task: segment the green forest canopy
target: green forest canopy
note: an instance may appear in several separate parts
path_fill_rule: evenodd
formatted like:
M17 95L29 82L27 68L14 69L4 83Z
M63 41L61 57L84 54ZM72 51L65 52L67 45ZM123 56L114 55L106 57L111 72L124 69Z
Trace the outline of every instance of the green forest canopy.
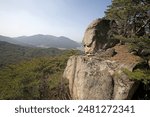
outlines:
M65 87L65 81L63 82L64 84L60 86L62 79L62 74L68 60L69 56L77 54L77 51L71 50L69 51L68 51L62 55L53 57L46 57L34 58L32 59L27 61L23 61L17 64L12 65L8 65L0 70L0 99L64 99L68 98L69 95L66 89L64 89Z
M115 20L118 26L118 35L115 35L116 37L122 41L127 42L130 44L131 48L132 51L136 51L136 54L142 57L146 57L149 61L150 57L150 1L148 0L112 0L112 5L108 6L108 8L105 13L106 13L106 18L113 20Z

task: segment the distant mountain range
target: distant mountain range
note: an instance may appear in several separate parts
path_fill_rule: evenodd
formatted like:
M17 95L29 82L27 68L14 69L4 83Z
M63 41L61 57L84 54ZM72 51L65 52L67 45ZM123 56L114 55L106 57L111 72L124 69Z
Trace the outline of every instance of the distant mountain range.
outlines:
M13 38L8 37L0 35L0 41L7 42L13 44L15 44L23 46L29 46L29 45L20 41L18 41Z
M8 37L4 36L1 36L0 34L0 41L4 41L10 43L24 46L33 47L31 46L35 47L50 48L52 47L57 48L62 48L66 49L75 48L81 47L81 44L74 41L66 37L62 36L58 37L50 35L45 35L37 34L39 35L28 36L24 36L13 38Z

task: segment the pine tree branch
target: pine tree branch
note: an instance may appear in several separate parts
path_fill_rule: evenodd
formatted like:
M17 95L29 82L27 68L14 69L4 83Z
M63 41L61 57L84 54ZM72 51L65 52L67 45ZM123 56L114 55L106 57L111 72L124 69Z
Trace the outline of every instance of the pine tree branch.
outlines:
M135 34L138 35L145 26L149 23L150 23L150 18L143 24L145 25L143 25L137 30Z

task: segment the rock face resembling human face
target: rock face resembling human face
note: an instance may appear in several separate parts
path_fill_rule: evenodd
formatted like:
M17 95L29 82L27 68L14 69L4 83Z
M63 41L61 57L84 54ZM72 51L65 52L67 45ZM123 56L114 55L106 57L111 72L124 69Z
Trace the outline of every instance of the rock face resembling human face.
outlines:
M105 45L105 43L106 39L102 39L105 38L106 33L105 29L106 30L108 31L109 25L108 26L109 22L108 20L97 19L95 20L90 24L86 30L84 35L83 42L85 54L90 55L94 54Z
M96 47L96 43L95 30L93 29L88 29L85 33L83 40L84 50L87 55L90 55L95 53Z
M93 55L94 54L100 50L105 50L109 48L114 46L115 45L119 42L119 40L111 39L111 37L112 37L114 33L116 28L114 26L116 25L115 21L111 20L101 19L97 19L95 20L90 24L86 30L84 35L83 42L85 54L89 55Z

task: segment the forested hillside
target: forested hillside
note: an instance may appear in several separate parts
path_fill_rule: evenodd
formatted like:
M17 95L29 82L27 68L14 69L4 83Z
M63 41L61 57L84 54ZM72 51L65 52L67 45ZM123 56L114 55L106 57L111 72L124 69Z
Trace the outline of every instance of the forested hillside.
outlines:
M64 50L60 50L56 48L47 48L49 49L36 48L21 46L13 44L11 44L6 42L0 41L0 67L4 66L9 64L16 63L23 60L28 60L32 58L38 57L49 56L59 55L63 53L64 52L66 51Z
M69 92L64 80L62 80L62 74L68 60L69 56L79 53L79 51L71 50L61 50L54 48L49 48L45 49L39 48L28 47L11 44L6 42L0 41L0 99L69 99Z
M69 99L69 95L68 88L66 82L62 78L62 74L68 60L69 56L79 53L78 52L73 50L69 50L58 56L45 57L41 50L41 53L42 56L28 60L25 60L21 61L17 58L19 62L15 64L10 64L0 69L0 99ZM24 50L16 52L19 48L15 51L17 57L21 56L22 53L18 53L21 52L26 51L30 52L32 50L28 49L22 48ZM60 51L55 52L55 51L50 54L53 55ZM8 58L6 58L10 60L12 59ZM40 52L36 50L36 51L40 53ZM37 54L34 56L38 56ZM47 52L46 55L48 54ZM30 58L32 57L31 55Z

